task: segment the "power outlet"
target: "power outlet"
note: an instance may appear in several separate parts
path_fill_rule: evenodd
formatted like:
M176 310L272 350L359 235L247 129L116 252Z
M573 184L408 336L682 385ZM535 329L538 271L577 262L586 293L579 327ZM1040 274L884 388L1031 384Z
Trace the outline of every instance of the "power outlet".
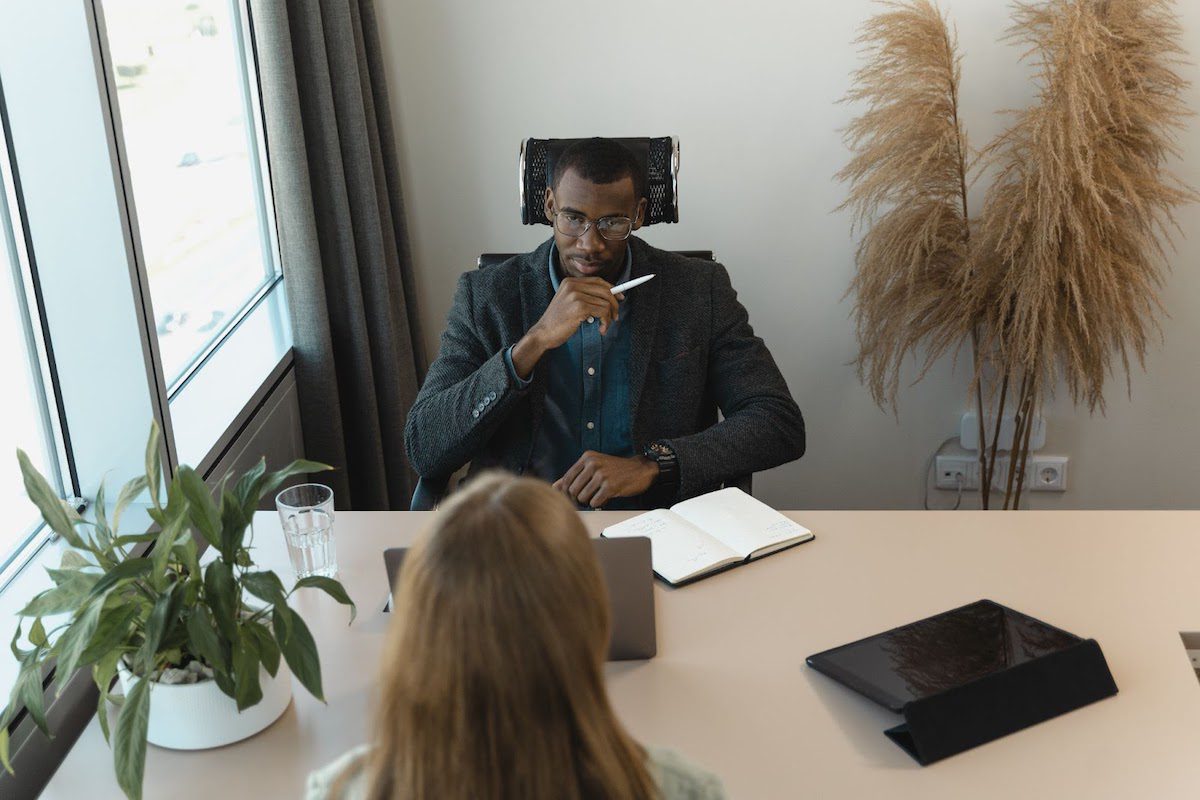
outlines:
M960 482L962 490L979 490L979 465L978 458L973 455L938 455L935 462L936 473L935 478L935 486L939 489L956 490L960 488Z
M1039 456L1028 459L1029 473L1026 477L1026 484L1034 491L1052 491L1061 492L1067 490L1067 476L1068 458L1064 456Z

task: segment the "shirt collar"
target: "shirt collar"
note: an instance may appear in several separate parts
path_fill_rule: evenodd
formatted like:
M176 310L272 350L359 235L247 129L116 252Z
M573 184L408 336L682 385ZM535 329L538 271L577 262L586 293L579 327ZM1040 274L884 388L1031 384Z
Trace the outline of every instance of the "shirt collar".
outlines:
M551 239L548 260L548 269L553 291L557 292L560 282L558 271L558 265L557 250L555 242ZM614 285L617 285L629 281L632 270L632 249L628 244L627 239L625 263L623 270Z

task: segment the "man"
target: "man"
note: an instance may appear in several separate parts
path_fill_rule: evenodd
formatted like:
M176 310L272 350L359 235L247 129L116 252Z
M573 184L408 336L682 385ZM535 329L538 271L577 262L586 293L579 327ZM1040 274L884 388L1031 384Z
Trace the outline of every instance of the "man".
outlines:
M407 419L406 444L411 463L422 476L447 476L469 460L472 472L495 467L545 478L582 507L641 508L667 504L719 488L724 482L801 457L806 444L803 418L763 341L755 336L722 265L661 251L630 235L642 225L646 207L644 173L632 153L613 140L591 139L573 143L559 156L544 202L555 236L532 252L461 276L439 351ZM615 285L651 273L653 280L614 297L609 290Z

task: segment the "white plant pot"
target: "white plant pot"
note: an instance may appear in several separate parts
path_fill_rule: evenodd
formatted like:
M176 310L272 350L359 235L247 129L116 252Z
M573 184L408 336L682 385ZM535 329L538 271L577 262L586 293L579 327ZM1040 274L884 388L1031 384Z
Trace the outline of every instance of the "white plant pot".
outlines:
M264 698L257 704L238 713L236 702L221 691L214 680L206 680L193 684L172 685L152 683L150 688L149 719L147 739L151 744L170 749L197 750L223 746L249 737L268 727L284 713L292 697L291 674L282 659L276 675L273 679L260 665L260 680ZM126 695L141 678L134 675L121 663L119 670L121 684Z

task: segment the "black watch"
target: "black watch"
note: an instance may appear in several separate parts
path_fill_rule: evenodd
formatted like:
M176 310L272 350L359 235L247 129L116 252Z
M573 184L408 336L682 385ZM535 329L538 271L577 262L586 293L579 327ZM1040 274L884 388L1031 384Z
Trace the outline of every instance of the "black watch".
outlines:
M647 445L643 450L642 455L656 463L660 472L654 486L676 487L679 483L679 467L677 455L672 447L664 441L656 441Z

